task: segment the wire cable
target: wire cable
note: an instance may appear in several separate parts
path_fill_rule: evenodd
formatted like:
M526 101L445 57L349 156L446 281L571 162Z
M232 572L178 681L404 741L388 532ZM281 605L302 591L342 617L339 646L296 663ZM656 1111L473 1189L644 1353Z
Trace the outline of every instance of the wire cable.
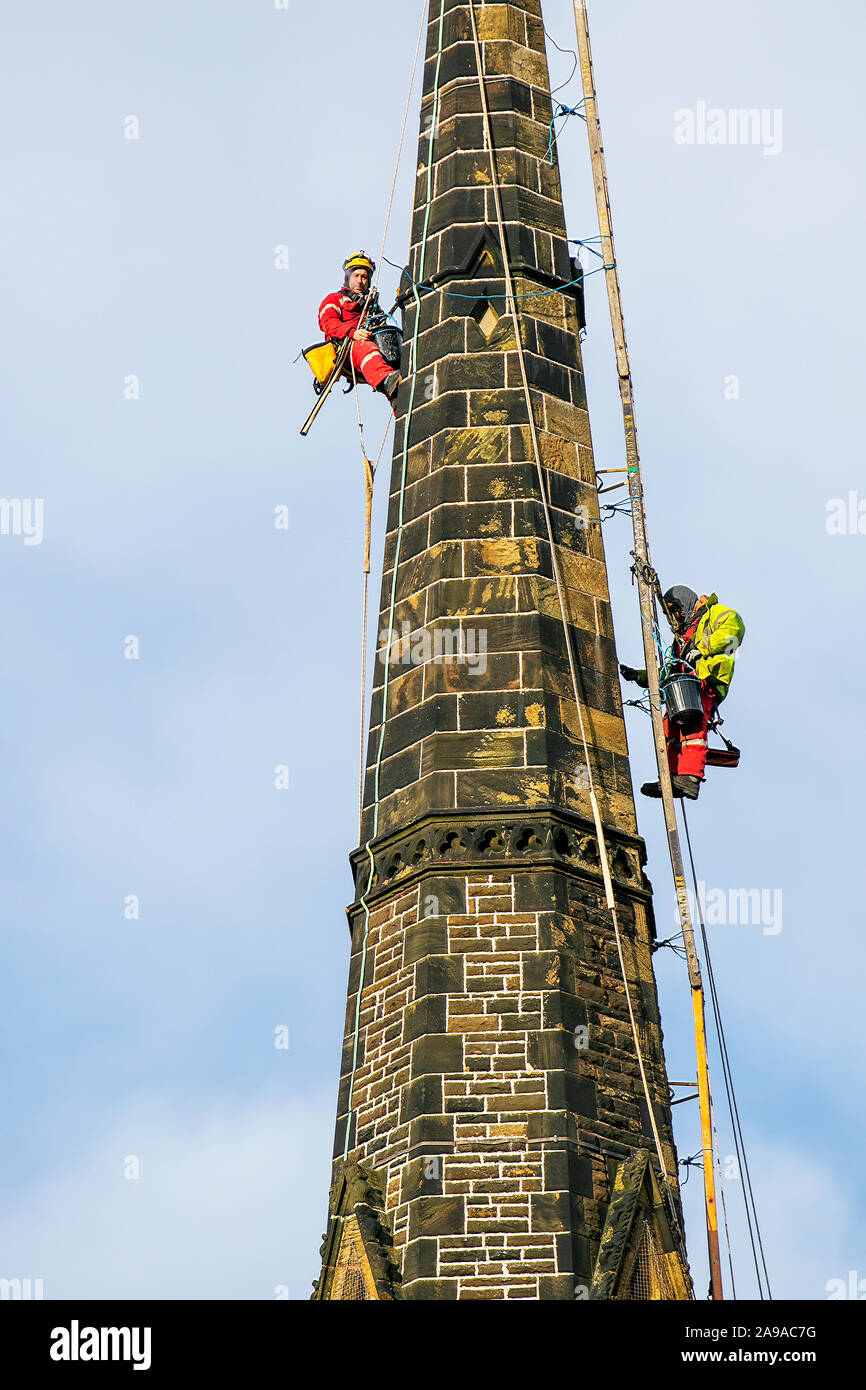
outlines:
M736 1154L741 1173L745 1175L743 1194L746 1216L760 1298L765 1298L758 1258L758 1250L768 1297L772 1301L772 1295L748 1163L725 1033L699 891L686 811L683 803L683 819L694 887L696 908L704 950L713 1013L716 1026L723 1069L723 1074Z
M557 92L570 84L577 71L579 59L575 50L566 49L561 47L553 38L546 27L542 26L546 37L561 54L572 57L574 61L572 70L567 79L551 90L551 97L553 97Z

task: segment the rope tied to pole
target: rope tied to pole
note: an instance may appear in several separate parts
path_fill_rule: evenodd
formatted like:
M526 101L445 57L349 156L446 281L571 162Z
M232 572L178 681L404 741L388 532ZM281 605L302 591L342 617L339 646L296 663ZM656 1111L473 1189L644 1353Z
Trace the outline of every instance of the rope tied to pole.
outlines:
M569 117L575 114L586 121L585 113L579 109L584 103L584 99L575 107L569 107L560 102L555 103L555 108L549 128L549 139L548 150L550 166L554 165L554 146L561 132L556 132L556 121L565 116L562 129L564 129Z

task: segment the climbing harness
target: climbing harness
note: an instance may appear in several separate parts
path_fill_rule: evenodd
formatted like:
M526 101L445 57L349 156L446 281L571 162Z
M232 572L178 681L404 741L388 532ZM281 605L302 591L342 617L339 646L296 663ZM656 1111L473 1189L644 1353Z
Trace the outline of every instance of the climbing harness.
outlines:
M299 432L305 438L335 383L342 378L348 381L346 394L357 388L358 381L351 355L352 335L348 335L339 345L330 340L303 350L302 355L313 372L314 379L313 388L319 399ZM403 338L401 329L381 307L375 290L372 286L363 300L358 327L365 329L389 366L396 369L400 364Z
M720 725L725 722L717 712L708 724L708 731L717 733L725 746L721 748L708 748L707 759L707 764L711 766L735 768L740 764L741 750L732 743L721 731Z

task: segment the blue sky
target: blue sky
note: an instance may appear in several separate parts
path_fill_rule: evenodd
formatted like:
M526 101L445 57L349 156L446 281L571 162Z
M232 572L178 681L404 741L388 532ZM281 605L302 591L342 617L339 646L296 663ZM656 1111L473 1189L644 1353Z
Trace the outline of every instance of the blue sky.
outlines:
M44 1278L46 1297L306 1297L325 1216L347 956L348 851L355 845L362 486L351 400L333 400L306 442L296 433L312 397L298 349L316 339L315 312L350 249L378 249L421 5L387 0L358 37L357 6L153 0L141 7L47 3L3 7L0 97L3 497L44 499L43 541L0 535L3 713L0 811L2 1103L6 1136L0 1157L0 1276ZM700 875L710 888L782 891L782 931L719 924L710 935L775 1293L822 1299L829 1279L865 1274L862 1150L862 578L866 535L827 533L827 502L866 490L860 423L862 284L856 254L863 232L859 55L866 37L862 7L835 0L816 18L805 0L731 0L725 7L623 0L589 6L655 561L665 581L716 592L743 613L747 631L725 717L744 758L738 772L715 771L690 819ZM622 465L621 426L604 286L590 280L585 364L598 467ZM782 110L782 148L677 144L676 113L700 104ZM657 958L669 1075L693 1076L690 1004L683 965L664 951ZM629 523L615 516L605 526L620 659L640 655L639 619L628 573ZM596 234L584 127L573 118L560 140L570 236ZM677 929L658 805L640 804L661 936ZM417 121L413 108L387 254L405 257ZM726 1182L740 1293L752 1293L738 1184ZM706 1281L697 1172L685 1187L695 1282ZM628 727L636 785L653 770L648 726L632 711ZM571 0L547 0L547 29L564 48L574 47ZM697 1114L691 1105L676 1108L680 1156L698 1149ZM388 407L367 398L368 433L377 443ZM715 1070L722 1152L732 1149ZM553 52L554 83L567 78L571 61ZM289 791L274 789L275 766L289 768ZM289 506L288 531L273 527L278 506ZM139 660L124 659L127 637L139 638ZM381 495L373 567L381 559Z

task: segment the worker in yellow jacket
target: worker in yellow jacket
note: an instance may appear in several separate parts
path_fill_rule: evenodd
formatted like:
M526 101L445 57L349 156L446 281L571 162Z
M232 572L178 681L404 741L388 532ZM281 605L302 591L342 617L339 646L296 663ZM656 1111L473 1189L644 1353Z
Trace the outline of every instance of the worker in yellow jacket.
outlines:
M682 727L665 717L664 722L669 764L675 796L696 800L704 777L707 755L707 730L717 708L727 695L733 675L736 653L743 640L745 629L741 616L733 609L720 604L716 594L698 595L688 587L677 585L663 595L663 604L674 634L671 659L683 669L693 671L701 683L702 714L696 714L692 724ZM647 688L647 672L621 665L620 672L625 679ZM660 783L652 782L641 786L642 793L651 797L661 797Z

